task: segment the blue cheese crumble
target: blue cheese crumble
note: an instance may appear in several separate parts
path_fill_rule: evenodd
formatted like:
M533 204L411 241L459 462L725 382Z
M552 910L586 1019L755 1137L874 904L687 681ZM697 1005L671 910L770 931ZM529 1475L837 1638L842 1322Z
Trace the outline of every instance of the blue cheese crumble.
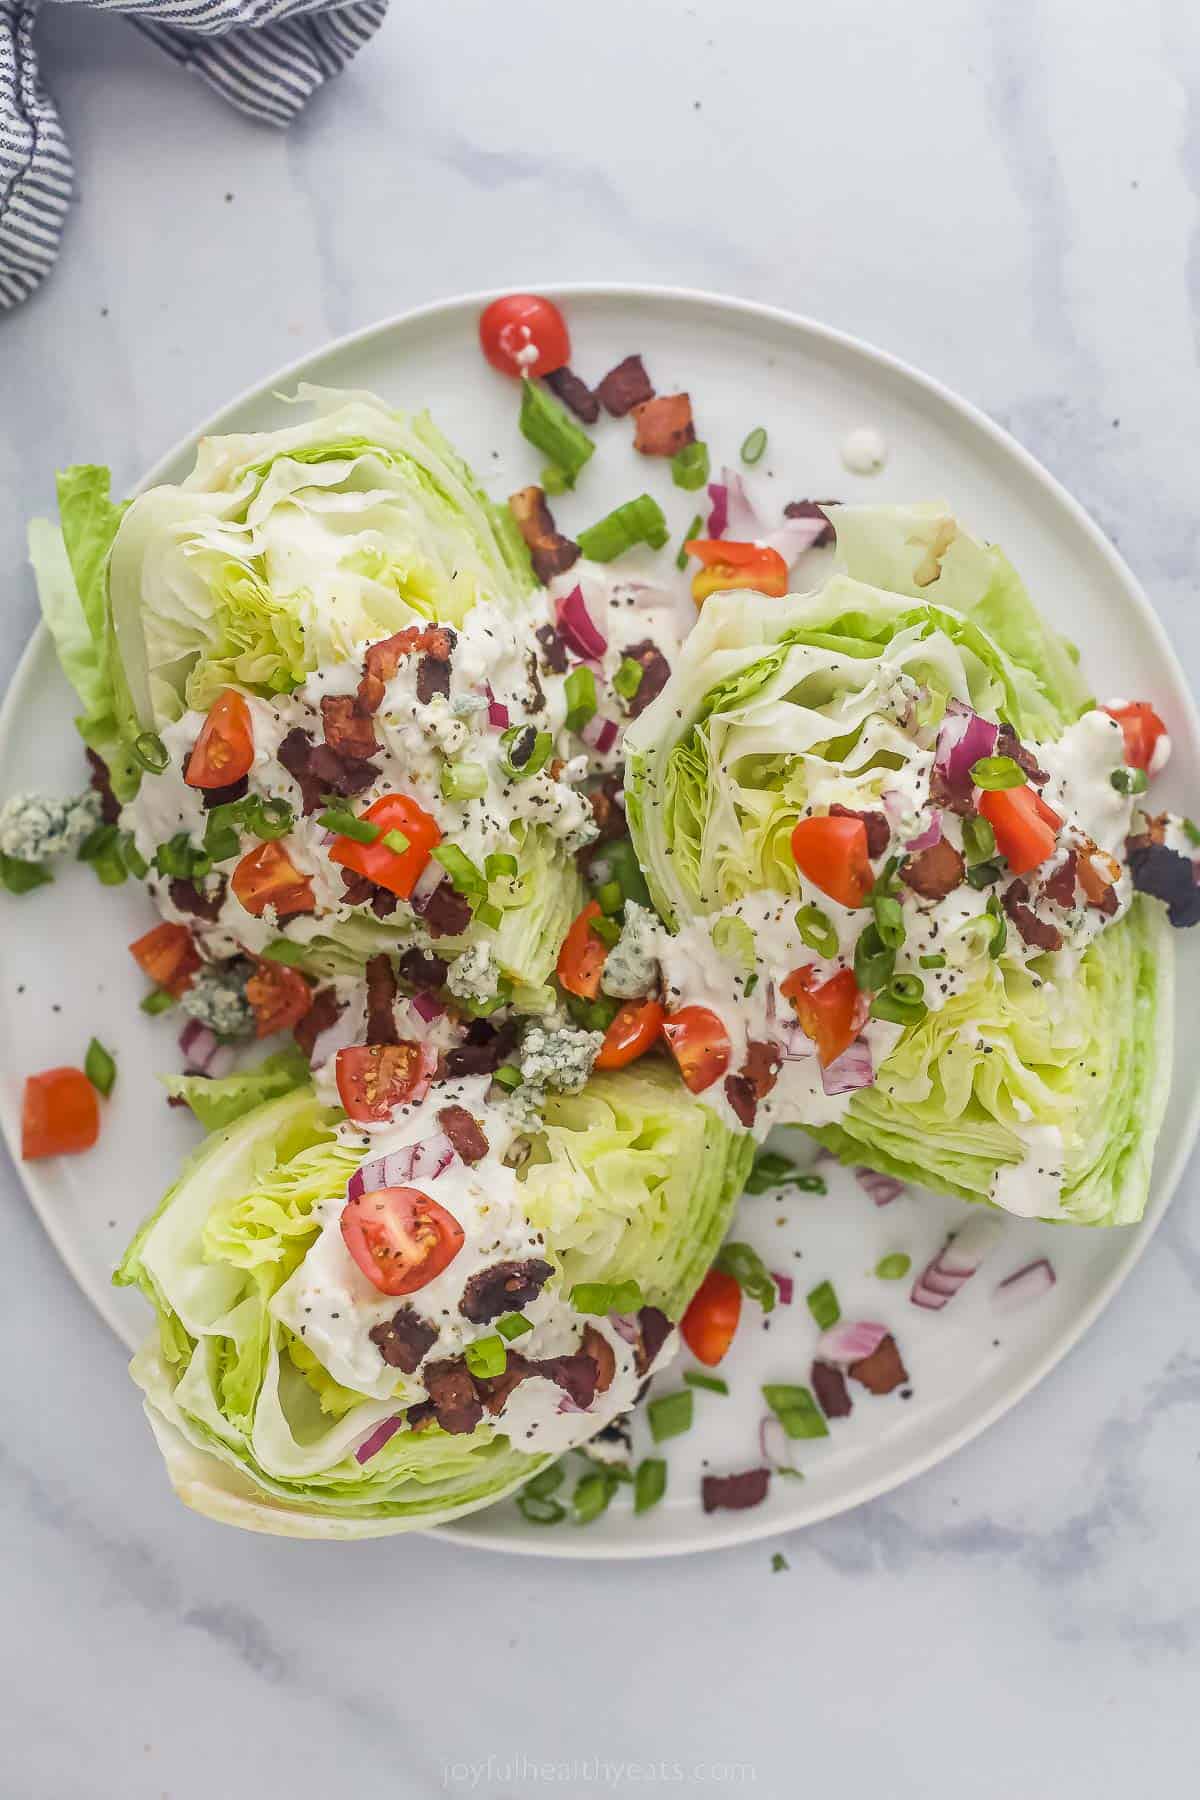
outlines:
M31 793L15 795L0 808L0 853L21 861L39 863L50 858L75 851L100 821L101 801L99 794L89 788L80 795L65 799L52 798Z
M484 941L465 949L450 965L445 985L457 998L467 1001L486 1001L497 997L500 975L491 943Z
M660 926L655 914L631 899L625 903L625 921L619 941L609 950L601 978L601 987L610 997L635 998L650 992L657 984L659 973L657 949Z
M551 1088L566 1093L579 1092L586 1083L603 1042L603 1034L561 1025L530 1025L525 1031L520 1050L520 1068L524 1083L531 1088Z
M250 964L236 962L222 965L209 965L200 971L181 999L182 1011L223 1038L242 1038L253 1034L255 1023L253 1011L246 994L246 983L251 971Z

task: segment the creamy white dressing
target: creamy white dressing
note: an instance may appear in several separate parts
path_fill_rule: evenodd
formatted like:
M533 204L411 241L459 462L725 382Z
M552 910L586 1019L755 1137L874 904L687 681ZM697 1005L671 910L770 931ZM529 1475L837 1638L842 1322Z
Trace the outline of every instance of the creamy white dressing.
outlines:
M997 1172L989 1196L996 1205L1020 1217L1050 1219L1066 1216L1061 1205L1061 1193L1064 1168L1065 1148L1061 1130L1056 1126L1024 1123L1011 1127L1024 1144L1024 1157L1019 1163L1002 1166Z
M850 431L844 438L840 447L841 460L848 472L865 475L878 473L885 465L888 453L887 442L877 427L863 426Z

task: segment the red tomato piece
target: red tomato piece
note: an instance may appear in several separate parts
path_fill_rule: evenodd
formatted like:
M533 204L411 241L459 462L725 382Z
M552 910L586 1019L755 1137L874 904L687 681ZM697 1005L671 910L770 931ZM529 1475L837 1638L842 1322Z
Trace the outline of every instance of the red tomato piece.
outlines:
M709 1271L684 1314L680 1327L683 1338L698 1361L710 1367L719 1363L729 1349L739 1322L742 1303L741 1289L733 1276L715 1268Z
M788 565L779 552L770 547L752 543L714 539L688 541L684 548L704 565L692 580L693 597L698 605L713 592L734 589L748 589L780 597L788 592Z
M187 763L184 779L188 785L203 789L221 788L239 780L249 772L254 758L252 719L247 702L235 689L228 688L220 694L209 711Z
M847 968L818 986L815 970L811 964L792 972L781 984L781 993L792 1002L803 1030L817 1045L818 1059L822 1067L828 1067L854 1042L861 1025L861 997L853 972Z
M594 899L586 904L569 929L560 951L557 966L557 974L560 984L570 992L584 999L595 999L599 992L601 975L609 948L591 930L592 921L602 917L602 908Z
M312 989L299 971L268 959L256 959L255 971L246 984L246 994L255 1015L257 1037L262 1038L295 1026L311 1009L313 1002Z
M281 919L317 909L310 879L297 871L281 841L266 841L243 857L236 866L231 879L231 887L242 906L254 916L261 916L269 904Z
M998 851L1006 858L1011 872L1018 876L1028 873L1046 861L1054 851L1057 832L1062 821L1032 787L1026 785L1009 789L984 791L979 795L978 810L992 826Z
M422 1096L422 1088L427 1088L430 1071L424 1045L405 1040L395 1044L349 1046L338 1051L335 1064L335 1077L340 1097L349 1117L358 1122L386 1120L397 1106Z
M362 875L403 899L408 899L442 836L438 823L413 798L400 794L386 794L375 801L362 816L366 821L379 827L382 835L372 844L363 844L341 835L328 847L330 860ZM393 830L401 833L408 843L407 850L397 851L383 845L383 837Z
M480 316L479 333L481 346L488 362L502 374L518 377L546 375L564 366L570 359L570 342L566 323L558 307L544 297L528 294L515 294L502 297L490 303Z
M687 1006L666 1017L661 1030L676 1061L685 1084L694 1094L704 1091L728 1071L732 1050L729 1037L719 1016L710 1009L700 1006Z
M824 893L847 908L862 907L871 893L874 880L869 858L866 826L859 817L823 816L799 820L793 831L791 845L794 859L801 874Z
M178 998L190 985L201 964L190 930L181 924L164 922L130 944L130 951L149 979Z
M464 1244L464 1230L451 1213L415 1187L383 1188L362 1194L346 1203L340 1221L343 1238L358 1267L379 1290L392 1297L413 1293L428 1284L452 1262Z
M1165 724L1152 706L1144 702L1134 702L1121 707L1101 708L1120 724L1124 739L1126 765L1149 772L1159 742L1167 733Z
M27 1160L83 1152L95 1143L99 1133L99 1109L96 1091L84 1073L74 1067L60 1067L27 1077L24 1090L22 1120L22 1158Z
M600 1069L615 1069L624 1067L636 1060L651 1049L659 1037L666 1017L665 1010L658 1001L651 999L629 1001L621 1007L608 1028L594 1066Z

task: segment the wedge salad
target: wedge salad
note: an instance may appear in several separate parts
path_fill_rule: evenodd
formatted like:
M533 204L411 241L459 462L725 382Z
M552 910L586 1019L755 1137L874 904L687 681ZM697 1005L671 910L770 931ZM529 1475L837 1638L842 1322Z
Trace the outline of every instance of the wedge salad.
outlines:
M480 318L482 352L520 391L518 430L545 463L540 479L496 500L424 413L400 412L375 395L302 387L282 429L203 439L187 479L114 503L106 469L80 465L58 477L59 521L34 521L29 544L44 615L79 704L89 783L74 795L13 794L0 809L0 881L25 905L71 856L109 885L142 882L157 919L128 947L149 981L143 1011L178 1014L181 1067L162 1071L169 1103L191 1109L205 1137L123 1255L114 1278L146 1298L155 1328L131 1367L174 1486L188 1504L226 1522L292 1536L367 1537L456 1518L512 1492L531 1523L560 1522L558 1458L578 1449L592 1459L573 1506L584 1522L628 1479L640 1513L663 1497L666 1461L626 1467L627 1416L681 1344L711 1370L733 1342L745 1297L769 1312L785 1280L728 1235L739 1196L797 1176L779 1147L805 1141L891 1193L909 1181L976 1204L969 1223L914 1282L914 1303L938 1311L972 1273L996 1212L1077 1225L1131 1225L1142 1217L1171 1075L1172 930L1200 920L1200 829L1150 801L1171 745L1152 698L1093 697L1078 655L1040 615L1010 561L939 504L856 506L799 498L768 518L740 470L714 472L687 394L658 394L640 356L628 355L593 386L573 370L567 321L539 296L506 296ZM808 1386L764 1388L774 1429L809 1438L849 1411L844 1374L883 1396L908 1381L895 1339L871 1321L844 1321L819 1287L808 1298L824 1344ZM27 1158L83 1153L97 1140L117 1064L95 1039L83 1061L28 1076L22 1145ZM568 538L551 503L585 483L604 417L640 456L668 461L688 529L643 492ZM776 1464L703 1479L705 1508L758 1505ZM691 1388L656 1400L663 1438L681 1428ZM751 471L768 439L756 426L740 449Z

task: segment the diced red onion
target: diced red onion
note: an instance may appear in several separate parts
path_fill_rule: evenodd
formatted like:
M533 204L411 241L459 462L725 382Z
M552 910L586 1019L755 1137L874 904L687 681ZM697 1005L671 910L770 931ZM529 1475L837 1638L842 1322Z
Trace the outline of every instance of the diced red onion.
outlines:
M877 1322L841 1320L821 1334L815 1353L816 1359L840 1366L848 1366L872 1355L889 1332L886 1326Z
M918 836L911 839L905 844L905 849L910 852L917 852L934 847L941 841L943 833L941 811L935 808L932 813L931 823Z
M878 1208L892 1203L906 1192L905 1184L893 1177L860 1166L855 1169L856 1178Z
M445 1132L437 1134L363 1163L350 1178L347 1189L347 1200L355 1200L364 1193L405 1185L412 1181L434 1181L455 1159L457 1153Z
M192 1018L184 1026L179 1034L178 1043L185 1058L185 1074L200 1074L215 1078L227 1075L235 1065L236 1052L233 1046L221 1043L211 1028Z
M579 734L584 743L601 755L605 754L611 750L616 742L619 728L616 722L597 713L585 723Z
M824 1095L831 1097L861 1089L874 1084L875 1077L870 1048L865 1039L859 1038L831 1063L821 1068L821 1078Z
M417 878L409 898L413 910L420 916L424 914L435 891L446 877L441 864L431 857Z
M640 1342L641 1332L637 1317L634 1315L612 1312L608 1314L608 1319L614 1330L625 1342L634 1345Z
M361 1465L370 1460L390 1439L403 1425L403 1415L396 1415L381 1422L358 1447L354 1453L356 1461Z
M427 1024L433 1022L446 1012L446 1005L428 993L418 992L411 997L410 1004L414 1012Z
M794 1278L786 1273L774 1271L769 1271L777 1287L779 1303L783 1305L791 1305L794 1297Z
M707 490L711 504L705 535L710 539L722 538L726 530L728 521L728 490L724 482L708 484Z
M597 660L603 657L607 646L607 639L597 626L587 607L581 586L576 585L567 595L556 601L556 619L560 634L571 649L586 660Z
M588 1409L580 1406L570 1395L563 1393L558 1401L557 1410L558 1414L585 1413Z
M738 471L724 466L721 479L726 492L726 517L725 530L733 541L760 542L765 528L764 522L747 493L744 480Z
M783 1020L775 1023L772 1034L773 1041L778 1043L785 1061L803 1061L811 1059L816 1053L816 1044L796 1021Z
M972 1215L960 1229L949 1237L936 1256L917 1278L910 1293L912 1303L927 1310L941 1310L973 1275L1002 1234L1003 1227L993 1214L980 1211Z
M786 519L778 528L758 537L757 541L779 553L790 568L802 554L813 546L827 526L827 521L823 517Z
M795 1469L792 1444L780 1419L775 1414L766 1414L760 1422L759 1433L760 1450L764 1462L774 1468Z
M503 730L509 727L509 710L506 704L496 700L491 684L487 682L486 689L488 704L488 724L495 729Z
M938 735L935 753L934 766L952 786L969 783L969 772L975 762L994 753L998 736L998 728L953 697L949 702Z
M998 1301L1014 1307L1028 1303L1049 1293L1056 1283L1056 1274L1048 1259L1042 1258L1023 1267L999 1283L995 1291L995 1296Z
M209 1059L207 1066L203 1072L213 1079L219 1079L231 1073L235 1067L237 1056L235 1046L228 1044L219 1044Z

